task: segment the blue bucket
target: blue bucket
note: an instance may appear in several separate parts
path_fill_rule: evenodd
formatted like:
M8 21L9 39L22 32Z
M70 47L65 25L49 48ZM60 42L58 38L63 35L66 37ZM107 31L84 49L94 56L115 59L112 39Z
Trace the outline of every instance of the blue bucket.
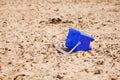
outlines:
M92 49L90 45L90 42L94 41L94 38L91 36L85 33L84 33L72 28L70 28L66 39L66 44L65 42L66 47L70 50L74 48L75 45L76 47L76 44L80 43L73 51L73 52L82 51L87 51Z

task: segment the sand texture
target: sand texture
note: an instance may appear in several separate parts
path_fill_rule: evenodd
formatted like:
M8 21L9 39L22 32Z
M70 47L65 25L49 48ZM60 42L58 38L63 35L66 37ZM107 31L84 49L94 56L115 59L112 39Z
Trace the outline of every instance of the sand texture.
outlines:
M1 66L0 73L0 80L120 80L120 0L0 0L0 68ZM61 48L65 48L65 42L68 31L71 26L76 29L84 32L93 36L95 40L90 45L94 48L90 51L81 51L74 53L65 55L57 51L54 46L57 46Z

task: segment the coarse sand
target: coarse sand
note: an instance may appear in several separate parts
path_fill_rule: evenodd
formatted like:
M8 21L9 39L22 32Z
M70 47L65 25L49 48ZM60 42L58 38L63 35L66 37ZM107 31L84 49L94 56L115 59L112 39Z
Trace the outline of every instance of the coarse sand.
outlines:
M0 80L120 80L120 0L0 0L0 68L1 66L0 73ZM61 48L65 48L65 42L68 31L70 27L77 29L93 36L95 40L90 45L94 48L90 51L80 51L75 53L69 54L63 54L57 51L54 46Z

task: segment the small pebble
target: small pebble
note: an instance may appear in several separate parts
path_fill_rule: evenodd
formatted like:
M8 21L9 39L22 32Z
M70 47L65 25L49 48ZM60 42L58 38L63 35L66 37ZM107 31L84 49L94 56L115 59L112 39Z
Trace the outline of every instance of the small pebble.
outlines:
M112 80L116 80L118 79L112 78L110 79Z
M63 77L64 76L57 75L58 80L59 79L62 79Z
M100 74L101 74L101 70L97 70L93 73L97 75Z
M2 68L0 64L0 66L0 71Z

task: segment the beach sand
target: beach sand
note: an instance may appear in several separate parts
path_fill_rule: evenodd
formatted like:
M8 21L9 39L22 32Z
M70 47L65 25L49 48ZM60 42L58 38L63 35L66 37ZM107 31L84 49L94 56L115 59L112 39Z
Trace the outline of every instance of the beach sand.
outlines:
M120 0L0 0L0 67L1 65L0 74L0 80L120 80ZM57 51L54 46L61 48L65 48L65 42L68 31L71 27L88 34L94 37L95 40L91 43L93 49L90 51L80 51L75 53L69 54L63 54Z

